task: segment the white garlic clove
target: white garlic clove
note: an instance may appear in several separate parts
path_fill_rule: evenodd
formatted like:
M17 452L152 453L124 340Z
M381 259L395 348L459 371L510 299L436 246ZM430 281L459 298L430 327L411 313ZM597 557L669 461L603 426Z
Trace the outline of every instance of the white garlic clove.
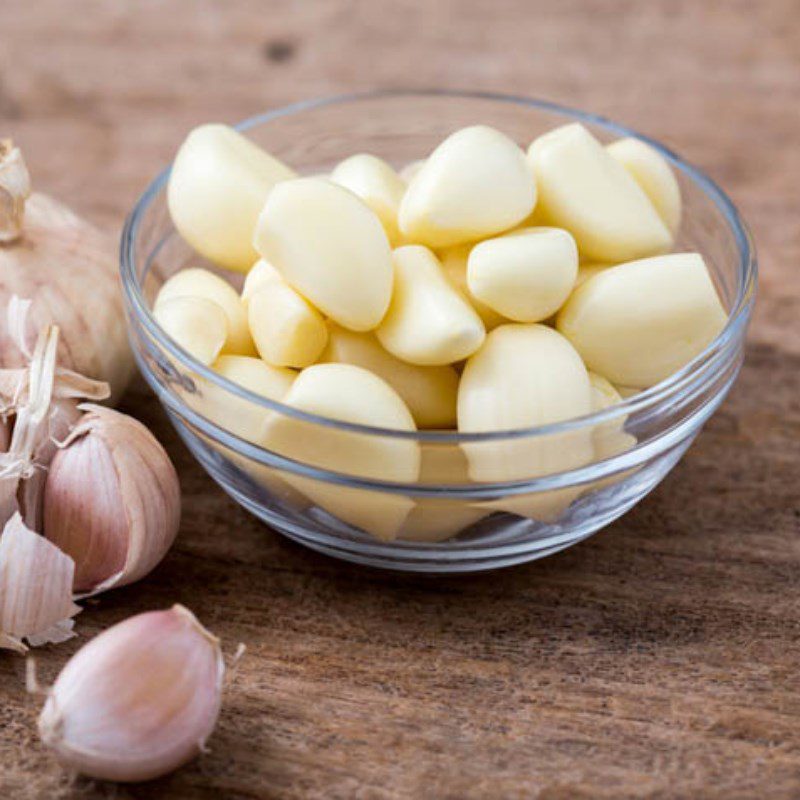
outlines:
M205 124L193 129L180 147L173 164L167 189L167 201L172 220L182 237L199 253L221 267L245 272L258 257L252 245L252 233L265 200L276 183L294 177L295 172L232 128L219 124Z
M283 280L277 269L269 262L264 259L259 259L248 272L245 279L241 294L241 300L246 308L250 298L256 291L266 285L273 280Z
M176 297L162 301L154 309L154 317L171 338L192 356L205 365L210 365L222 351L228 336L228 322L224 311L219 304L206 298L194 297Z
M528 216L536 204L536 186L524 153L511 138L488 126L479 125L460 129L445 139L426 160L409 185L400 205L399 220L400 230L408 240L434 247L443 247L484 238L512 228Z
M72 602L74 561L54 545L25 526L19 514L15 514L8 522L0 535L0 646L23 652L27 650L23 639L34 645L60 641L71 636L72 619L81 609Z
M624 167L648 197L665 224L673 235L677 233L680 225L682 206L680 187L668 162L654 147L638 139L627 137L616 141L606 147L607 151Z
M213 302L220 306L225 314L227 322L227 335L222 352L226 354L243 355L255 355L255 350L248 327L246 310L238 293L226 280L207 270L199 268L187 268L179 271L172 275L160 289L155 305L156 311L161 303L176 297L200 297Z
M224 675L224 664L219 641L207 631L187 608L177 605L169 610L142 613L110 628L88 643L68 662L53 685L39 719L39 735L63 763L85 775L100 779L128 782L149 780L169 773L200 753L214 728L219 715Z
M79 407L86 412L72 432L66 446L55 455L49 470L44 495L44 535L75 560L75 592L92 594L132 583L148 574L162 559L174 541L180 522L180 490L177 475L165 451L149 431L138 421L107 408L88 404Z
M393 277L389 241L377 215L356 195L339 185L315 178L301 178L280 183L270 193L255 228L254 243L256 250L278 269L285 281L323 313L349 329L363 331L374 329L384 316L391 297Z
M453 363L468 357L478 350L485 337L485 329L481 319L462 294L448 281L438 260L427 247L415 245L397 248L393 253L394 277L394 291L387 313L375 333L382 346L399 359L422 366L439 366Z
M373 155L361 153L350 157L338 164L332 172L329 179L333 182L347 188L363 200L375 213L383 225L391 246L397 246L402 243L403 238L398 227L399 207L406 189L406 183L387 162Z

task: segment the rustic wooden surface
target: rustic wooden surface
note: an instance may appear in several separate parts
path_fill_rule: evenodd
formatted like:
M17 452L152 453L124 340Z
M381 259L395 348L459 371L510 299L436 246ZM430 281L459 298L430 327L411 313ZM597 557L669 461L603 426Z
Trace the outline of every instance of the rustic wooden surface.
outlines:
M188 455L141 383L129 393L124 407L153 427L178 463L184 490L184 520L178 545L150 580L92 602L78 620L81 640L40 652L41 672L51 678L81 641L134 612L183 601L223 638L227 649L248 644L208 755L163 781L128 789L69 778L38 745L33 729L39 703L23 694L23 660L0 654L0 795L4 798L503 798L800 798L800 268L800 10L796 0L684 0L393 2L211 2L0 0L0 132L13 134L25 146L38 187L69 201L96 222L117 230L127 209L190 126L209 119L232 121L277 104L341 90L395 85L473 87L541 96L606 114L661 138L704 168L729 191L753 227L762 260L761 294L745 369L729 400L676 470L650 498L598 537L545 561L493 574L449 579L401 577L347 566L303 550L257 523L221 494Z

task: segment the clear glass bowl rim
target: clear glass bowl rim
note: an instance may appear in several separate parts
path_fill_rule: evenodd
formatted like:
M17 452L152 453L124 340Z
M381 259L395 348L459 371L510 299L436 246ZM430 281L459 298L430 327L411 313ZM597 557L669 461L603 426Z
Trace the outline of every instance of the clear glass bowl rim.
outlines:
M160 326L151 312L137 277L137 234L147 210L169 179L171 164L159 173L142 194L125 220L120 243L121 276L124 294L136 318L159 345L191 371L226 391L257 406L316 424L362 434L435 443L467 443L560 435L586 427L592 427L660 405L677 394L701 374L710 382L727 365L731 343L743 337L751 311L757 282L758 264L751 234L734 204L721 188L701 170L683 159L656 140L602 116L544 100L491 92L433 88L429 89L391 89L333 95L299 102L248 118L233 127L242 132L283 117L325 107L395 97L444 97L453 99L484 100L538 109L595 125L618 137L634 137L652 146L675 168L692 180L712 201L733 233L738 255L738 291L726 324L718 336L686 366L659 383L604 410L559 422L525 428L474 433L440 430L403 431L341 421L303 411L254 393L211 370L178 345ZM164 244L164 239L156 246L155 252ZM144 256L152 259L153 253Z

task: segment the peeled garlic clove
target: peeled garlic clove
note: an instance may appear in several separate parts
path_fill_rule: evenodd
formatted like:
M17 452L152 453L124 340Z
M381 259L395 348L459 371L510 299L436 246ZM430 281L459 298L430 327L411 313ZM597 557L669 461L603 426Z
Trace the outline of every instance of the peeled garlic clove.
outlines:
M399 207L406 189L406 183L386 161L369 154L357 154L338 164L330 175L330 181L348 189L358 196L373 210L380 220L392 247L400 244L402 237L398 227Z
M302 368L314 363L326 345L328 334L324 319L312 305L288 284L282 280L272 282L256 291L250 298L248 304L248 317L250 330L258 352L262 359L275 366Z
M574 285L578 270L578 252L573 238L567 231L556 228L539 227L516 230L509 234L481 242L471 249L468 260L467 281L471 294L482 302L509 319L522 322L535 322L547 319L558 310L568 297Z
M171 338L192 356L205 365L209 365L217 358L225 344L228 333L228 322L224 309L215 302L200 297L174 297L158 304L154 310L154 317Z
M592 435L595 453L595 461L601 461L627 451L637 444L637 438L623 431L626 417L624 416L598 425L594 428ZM594 412L601 411L622 402L623 398L614 386L604 377L590 371L588 374L591 386L592 408Z
M401 179L405 181L406 184L409 184L425 164L425 159L420 159L408 163L400 170L399 175Z
M434 543L450 539L489 513L469 505L466 501L425 497L419 498L404 524L398 540ZM419 483L423 485L465 486L469 484L468 463L463 449L456 444L423 443L421 447L421 462Z
M591 411L591 394L588 376L579 356L564 337L549 327L539 324L509 324L492 330L480 351L467 361L460 384L458 402L459 431L466 432L519 429L549 424L585 415ZM527 479L553 474L585 465L593 459L591 430L578 430L550 436L528 436L462 445L468 457L470 476L475 482L495 482ZM474 504L485 510L500 510L545 522L556 520L581 492L580 488L571 488L514 495Z
M72 636L72 619L81 609L72 602L74 564L72 559L54 545L25 526L19 514L15 514L8 522L0 535L0 647L25 652L27 648L22 641L26 637L31 645L62 641Z
M508 322L506 318L471 294L467 280L467 268L468 258L473 246L469 245L458 245L439 252L443 270L449 282L464 296L482 320L487 331L492 330L499 325Z
M278 269L285 281L323 313L350 330L363 331L374 329L384 316L392 294L391 253L388 240L378 217L364 202L347 189L327 181L311 178L302 178L281 183L270 193L255 230L254 244L259 253Z
M261 443L268 414L266 410L243 398L236 397L230 392L209 382L203 386L203 401L198 411L221 427L248 441ZM219 358L212 366L217 373L254 393L270 399L281 401L291 387L297 376L296 372L290 369L273 366L258 358L226 355Z
M307 422L301 419L276 413L269 419L263 444L270 450L302 463L347 475L387 481L414 483L418 479L420 460L419 445L413 440L365 434ZM347 364L317 364L302 371L282 402L297 409L341 421L404 431L416 431L412 415L397 393L385 382L367 370ZM384 540L391 540L396 536L413 505L411 498L371 490L355 489L286 472L281 477L331 514Z
M390 353L409 363L428 366L449 364L467 357L479 348L485 336L485 329L480 318L461 294L450 284L434 254L427 247L412 245L396 249L393 253L395 274L394 290L388 312L376 332L379 341Z
M672 236L647 196L626 170L585 127L577 122L553 130L536 139L529 148L528 158L534 172L539 193L538 207L550 225L566 229L574 236L583 257L597 261L616 262L640 258L667 251L672 245Z
M619 140L607 146L607 151L625 168L651 201L664 223L673 235L677 233L680 223L682 206L680 188L673 172L666 159L653 147L638 139L627 137Z
M72 432L65 447L55 455L49 470L44 497L44 535L75 560L75 592L92 594L129 584L145 576L161 561L176 537L180 519L180 490L177 475L165 451L149 431L137 420L104 407L87 404L80 406L86 412Z
M411 412L418 427L423 428L450 428L456 425L456 399L459 376L451 366L423 367L410 364L397 358L384 349L372 333L356 333L330 323L328 344L319 361L350 364L367 369L388 383L402 398Z
M54 750L60 761L78 772L94 778L122 782L139 782L165 775L197 756L203 749L216 724L219 715L225 667L219 643L186 608L176 605L171 610L142 613L107 629L77 652L62 670L50 691L37 725L44 744Z
M256 290L266 285L271 281L276 279L283 280L277 269L267 261L263 259L259 259L248 272L245 279L241 295L241 301L246 307L249 300Z
M255 355L255 350L249 331L246 311L239 295L233 287L222 278L207 270L199 268L188 268L173 274L162 287L155 302L156 311L160 304L177 297L203 298L219 305L225 313L227 324L227 333L222 352L227 354L242 355Z
M197 252L222 267L244 272L259 258L252 245L252 236L258 217L271 190L277 183L296 176L292 170L233 129L222 124L205 124L193 130L181 146L173 164L167 189L167 202L173 222L181 235Z
M644 388L654 385L686 365L714 339L726 324L726 314L702 257L695 253L681 253L650 258L609 267L587 281L575 291L559 313L556 327L572 342L589 368L616 384Z
M522 150L510 139L498 131L486 126L474 126L459 130L444 140L428 158L410 183L400 206L399 223L401 232L410 240L434 247L443 247L487 237L512 228L530 214L536 202L536 186Z

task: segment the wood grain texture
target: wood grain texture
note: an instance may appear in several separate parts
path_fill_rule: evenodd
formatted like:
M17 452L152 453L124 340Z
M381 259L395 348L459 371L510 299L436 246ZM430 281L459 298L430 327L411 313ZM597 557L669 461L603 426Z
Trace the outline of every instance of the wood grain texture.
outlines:
M167 779L143 786L117 787L69 778L38 745L34 731L38 702L24 695L22 659L0 653L0 797L21 800L36 798L376 798L800 798L800 250L800 11L795 0L650 0L500 0L255 2L0 0L0 130L24 144L36 184L112 230L191 125L211 119L230 121L297 99L351 89L396 85L474 87L545 97L605 114L661 139L704 168L730 192L754 230L762 262L761 291L745 369L729 399L673 474L646 501L601 534L555 558L494 574L449 579L401 577L339 564L294 546L252 519L220 493L180 445L157 404L140 383L131 390L123 407L151 426L169 449L183 478L184 519L178 545L150 580L90 602L77 622L81 639L37 654L44 679L51 678L81 642L134 612L182 601L222 638L230 653L240 641L249 649L233 679L211 753Z

